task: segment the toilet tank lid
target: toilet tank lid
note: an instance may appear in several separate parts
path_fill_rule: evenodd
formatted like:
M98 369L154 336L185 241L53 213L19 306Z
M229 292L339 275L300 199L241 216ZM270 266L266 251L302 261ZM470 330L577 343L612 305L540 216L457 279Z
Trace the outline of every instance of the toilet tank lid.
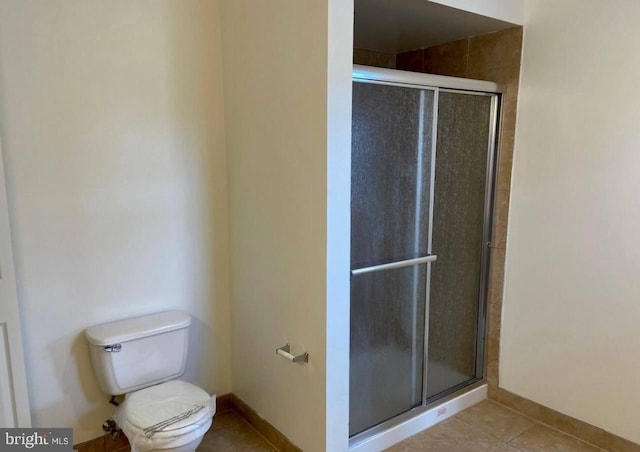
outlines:
M179 311L167 311L138 317L115 321L93 326L86 329L85 333L88 341L93 345L103 346L115 344L188 327L191 323L191 316L185 312Z

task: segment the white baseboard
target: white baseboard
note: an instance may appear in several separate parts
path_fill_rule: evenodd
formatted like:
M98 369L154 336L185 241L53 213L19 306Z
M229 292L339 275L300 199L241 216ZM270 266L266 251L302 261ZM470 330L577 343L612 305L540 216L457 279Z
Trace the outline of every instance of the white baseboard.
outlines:
M349 452L379 452L400 442L405 439L418 433L478 403L487 398L487 385L485 384L429 409L386 430L370 437L361 440L349 445Z

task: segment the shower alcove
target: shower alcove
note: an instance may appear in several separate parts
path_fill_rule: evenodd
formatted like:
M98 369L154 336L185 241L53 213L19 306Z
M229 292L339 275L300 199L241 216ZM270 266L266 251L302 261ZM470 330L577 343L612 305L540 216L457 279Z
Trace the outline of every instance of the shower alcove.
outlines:
M504 102L502 86L492 81L468 78L468 53L443 55L453 77L426 73L432 63L425 48L511 28L515 25L425 1L403 0L393 3L377 0L356 0L354 39L353 94L351 170L351 266L350 401L349 430L351 450L379 450L450 415L449 401L462 407L486 396L487 303L498 159L500 120Z

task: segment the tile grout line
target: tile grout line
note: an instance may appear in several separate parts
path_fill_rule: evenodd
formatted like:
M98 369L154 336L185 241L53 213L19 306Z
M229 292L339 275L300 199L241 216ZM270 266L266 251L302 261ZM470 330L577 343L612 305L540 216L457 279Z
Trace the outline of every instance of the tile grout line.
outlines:
M470 422L458 417L460 413L457 413L454 417L476 429L481 431L498 440L501 444L508 445L517 449L517 450L521 450L510 444L510 442L535 426L537 422L534 419L530 419L535 423L524 430L508 440L508 441L499 438L488 429L485 427L475 425ZM492 402L492 400L486 398L486 401ZM520 412L514 412L517 414L522 415ZM514 411L513 409L509 411ZM492 451L497 449L492 449Z
M476 425L459 417L458 416L459 413L452 417L454 417L459 420L475 429L484 433L497 440L501 444L508 444L507 442L502 439L498 437L488 429L485 427ZM493 449L489 452L491 452L496 449ZM527 430L530 428L532 427L528 427ZM520 435L515 435L518 436Z
M528 418L528 416L524 416L522 413L516 412L515 413L525 417L529 419L533 422L533 424L520 433L515 436L509 440L506 444L517 449L518 450L522 450L514 445L510 443L515 440L521 436L525 433L529 431L539 424L537 421L531 418Z
M592 447L598 450L605 452L611 452L600 447L566 432L559 429L529 416L521 412L502 404L497 401L492 399L488 399L489 401L507 409L522 416L527 418L538 424L551 429L555 431L579 441ZM513 438L510 442L522 435L520 434ZM527 431L535 426L533 426L524 431Z
M513 447L515 447L515 446L511 444L511 442L522 435L530 430L535 427L537 423L536 422L532 420L533 422L533 424L526 428L521 432L517 434L514 437L510 438L507 442L506 440L505 443ZM519 414L521 413L516 413ZM515 448L518 449L520 448Z
M501 441L501 445L497 448L490 451L488 452L493 452L497 451L500 447L507 446L511 448L516 450L516 451L520 452L523 450L514 446L507 442L503 441ZM518 434L517 436L519 436Z
M496 440L499 444L496 448L492 448L489 452L493 452L503 444L507 444L492 433L485 430L485 428L471 423L459 417L460 412L449 418L415 435L414 436L427 432L431 429L443 424L448 421L455 419L470 427L477 432L483 433L491 438ZM474 406L478 404L474 404Z

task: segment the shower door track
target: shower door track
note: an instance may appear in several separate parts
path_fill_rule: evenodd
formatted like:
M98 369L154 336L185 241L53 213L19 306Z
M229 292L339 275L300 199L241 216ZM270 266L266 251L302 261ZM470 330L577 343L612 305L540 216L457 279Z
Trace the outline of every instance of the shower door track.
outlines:
M501 92L495 82L395 70L358 65L354 65L352 76L353 82L379 84L434 91L434 103L432 144L431 185L429 205L429 222L428 253L426 257L355 270L351 273L374 271L386 267L403 266L410 261L423 259L427 267L427 288L425 308L424 359L423 378L423 395L422 404L350 437L348 444L352 447L420 415L468 390L479 387L484 383L486 317L492 224L498 155L498 144L497 127L499 123ZM483 222L478 309L476 364L476 375L483 375L468 380L437 394L427 397L427 381L430 289L431 263L438 257L431 254L434 199L435 162L437 154L438 97L440 92L457 93L491 97L490 123L489 138L487 145L487 164L484 203Z

